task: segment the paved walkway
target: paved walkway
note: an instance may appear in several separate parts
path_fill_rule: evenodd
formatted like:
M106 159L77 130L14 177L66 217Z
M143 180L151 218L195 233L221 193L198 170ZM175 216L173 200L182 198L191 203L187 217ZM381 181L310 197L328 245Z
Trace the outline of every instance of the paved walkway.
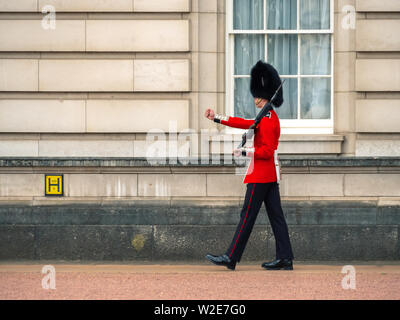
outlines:
M116 264L103 265L87 264L53 264L55 271L55 289L44 289L43 285L51 286L50 273L42 273L43 264L15 264L1 263L0 268L0 299L139 299L162 300L208 299L212 300L251 299L261 300L276 299L381 299L400 300L400 265L353 265L356 276L350 279L351 273L341 273L343 265L319 265L295 264L293 271L267 271L262 269L259 264L239 264L234 272L223 267L203 264L196 265ZM343 289L343 283L346 288L355 284L355 289Z

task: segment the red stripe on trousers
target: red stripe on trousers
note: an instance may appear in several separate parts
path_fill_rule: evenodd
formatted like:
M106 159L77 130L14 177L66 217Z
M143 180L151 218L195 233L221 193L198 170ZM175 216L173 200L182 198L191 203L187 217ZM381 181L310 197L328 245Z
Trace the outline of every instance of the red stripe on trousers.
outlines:
M255 184L254 183L251 195L248 206L246 213L245 218L242 225L236 240L232 250L229 256L230 258L236 246L238 240L240 236L240 234L244 226L245 222L247 218L248 212L250 207L253 194L255 186Z

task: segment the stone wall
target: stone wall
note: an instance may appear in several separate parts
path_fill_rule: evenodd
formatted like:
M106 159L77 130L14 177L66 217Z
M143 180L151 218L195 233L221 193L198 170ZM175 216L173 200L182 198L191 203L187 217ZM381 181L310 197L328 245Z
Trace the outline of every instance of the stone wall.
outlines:
M221 128L203 117L204 109L211 107L223 114L227 109L225 98L226 88L226 1L232 0L96 1L29 0L17 1L1 0L0 6L0 156L112 156L139 156L131 151L125 152L127 144L132 146L137 140L142 154L148 149L143 141L150 129L169 130L169 121L176 121L179 130L190 128L197 134L203 129L212 129L211 134L218 134ZM399 84L396 75L399 70L399 39L397 32L400 17L396 0L334 0L334 134L283 135L280 144L280 154L333 154L367 156L399 156ZM47 14L41 11L46 4L56 8L56 27L53 31L43 28L42 23ZM207 152L191 142L186 151L187 155L203 154ZM100 145L113 143L114 149L108 153L99 151L94 140ZM65 152L61 154L55 150L39 146L58 142ZM345 27L351 13L355 16L355 28ZM378 122L375 109L379 110Z
M144 158L9 158L0 158L0 201L11 201L27 200L34 204L47 204L85 202L101 203L114 200L118 201L133 200L137 202L148 200L156 201L177 199L194 201L199 200L212 201L216 200L239 201L244 197L243 171L246 167L245 163L238 163L233 158L212 158L208 159L186 158L176 158L175 161L162 159L165 163L158 162L156 166ZM375 158L349 157L345 158L311 157L287 157L281 157L282 177L280 188L282 197L287 200L372 200L381 203L395 203L400 201L400 165L398 158ZM64 177L64 196L53 198L44 196L45 183L44 174L62 173Z
M355 89L357 96L355 103L354 124L354 130L357 134L357 140L355 144L355 154L361 156L391 156L398 155L400 151L399 138L399 126L397 125L400 112L398 95L400 84L396 76L400 71L399 57L400 45L400 39L395 31L400 22L399 2L392 0L379 1L371 0L356 0L357 18L353 48L355 52ZM378 111L379 116L375 116Z
M153 202L147 205L105 204L100 206L91 204L72 205L22 206L12 205L0 207L0 260L17 261L27 260L46 261L143 261L156 262L164 260L173 261L203 261L207 253L220 254L224 253L233 237L239 219L240 205L205 205L159 204ZM283 201L283 205L296 261L342 261L400 260L399 233L399 206L379 206L373 201L363 202L291 201ZM275 242L264 207L260 211L257 221L243 256L243 261L260 261L275 258Z
M244 196L243 176L236 174L242 166L232 163L231 152L241 139L241 134L229 134L218 125L204 118L204 109L212 107L220 114L227 113L226 88L226 42L227 0L19 0L0 0L0 215L1 259L181 259L201 259L205 245L217 252L231 236ZM282 159L283 175L280 189L299 259L399 259L400 145L400 82L399 0L334 0L334 97L334 134L283 134L278 149ZM256 228L253 251L249 251L248 259L259 259L272 252L273 244L267 221L263 219ZM44 197L44 177L45 173L63 173L65 180L65 195L61 197ZM146 158L154 140L150 132L164 145L163 155L170 157L165 165L150 165ZM56 8L56 29L44 29L42 23L49 15L41 10L46 4ZM171 164L170 159L211 157L194 165ZM342 23L353 14L356 28L345 28ZM222 158L231 162L212 162Z
M221 114L227 111L225 98L226 22L226 0L110 1L15 1L2 0L0 7L0 156L117 156L143 156L148 146L144 141L149 130L158 129L168 132L171 121L177 124L177 131L189 128L198 135L201 130L210 129L210 135L224 134L218 126L203 117L204 109L212 107ZM294 135L282 136L280 150L284 154L354 154L354 150L346 149L349 131L338 129L335 135ZM42 23L48 13L42 14L42 8L46 5L54 6L56 13L56 27L53 31L43 28ZM186 154L194 156L209 152L198 147L198 136L186 148ZM212 152L220 153L227 149L235 138L228 137L219 150L215 145ZM338 128L352 116L351 112L336 119ZM336 90L334 102L338 93L350 88ZM338 85L345 86L339 75ZM337 59L337 68L341 69L342 63ZM103 150L100 145L113 145ZM338 28L336 33L339 37L343 32Z
M145 159L87 158L2 158L0 162L1 176L0 187L0 260L101 260L154 261L167 260L200 261L207 252L223 253L230 241L238 222L243 201L245 186L242 182L243 176L236 174L243 164L228 163L194 162L199 159L183 158L176 162L153 166ZM324 157L300 158L287 157L282 159L283 179L280 187L284 212L288 223L296 260L329 260L334 261L353 260L400 260L399 236L400 213L400 175L398 158L328 158ZM261 260L274 257L275 248L273 235L263 206L245 253L244 260ZM45 173L64 173L65 195L61 197L44 197L44 177ZM183 159L190 163L182 164Z

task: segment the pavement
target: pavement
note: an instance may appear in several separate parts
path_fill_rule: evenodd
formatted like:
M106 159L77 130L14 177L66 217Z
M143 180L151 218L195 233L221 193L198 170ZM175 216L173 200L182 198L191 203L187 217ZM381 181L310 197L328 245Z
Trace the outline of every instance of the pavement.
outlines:
M0 300L7 300L90 300L104 299L109 300L260 300L331 300L335 299L346 300L400 300L400 262L396 263L328 264L318 264L294 263L294 271L268 271L261 268L260 264L239 264L234 272L222 267L204 263L194 264L170 264L166 263L154 264L144 263L132 264L112 263L108 264L82 263L53 263L49 262L37 264L31 262L23 263L1 262L0 267ZM45 265L51 266L46 269Z

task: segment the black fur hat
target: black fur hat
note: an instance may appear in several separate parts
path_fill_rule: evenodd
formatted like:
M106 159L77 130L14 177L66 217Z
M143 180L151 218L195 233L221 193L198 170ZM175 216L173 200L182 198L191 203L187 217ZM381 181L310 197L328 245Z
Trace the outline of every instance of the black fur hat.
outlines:
M281 80L277 71L273 66L260 60L251 68L251 75L250 90L253 97L258 98L262 98L266 99L270 101L273 96L275 92L281 84ZM274 100L275 101L271 101L275 107L280 107L283 103L283 87L278 92Z

